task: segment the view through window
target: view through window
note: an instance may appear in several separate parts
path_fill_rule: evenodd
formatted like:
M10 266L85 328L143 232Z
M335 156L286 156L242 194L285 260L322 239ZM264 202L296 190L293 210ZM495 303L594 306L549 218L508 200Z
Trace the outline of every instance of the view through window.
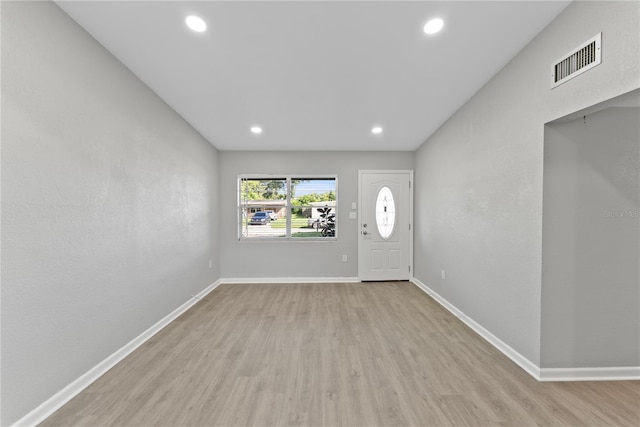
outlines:
M238 178L238 198L239 238L244 239L262 238L283 239L317 239L336 238L337 198L337 180L336 176L318 177L283 176L257 176L243 175Z

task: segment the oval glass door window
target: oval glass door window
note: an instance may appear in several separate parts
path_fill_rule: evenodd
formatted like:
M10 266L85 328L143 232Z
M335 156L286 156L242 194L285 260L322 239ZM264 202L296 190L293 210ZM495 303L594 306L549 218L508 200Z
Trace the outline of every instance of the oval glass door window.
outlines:
M395 202L391 190L385 186L380 189L377 196L375 213L378 232L383 239L389 239L393 232L395 221Z

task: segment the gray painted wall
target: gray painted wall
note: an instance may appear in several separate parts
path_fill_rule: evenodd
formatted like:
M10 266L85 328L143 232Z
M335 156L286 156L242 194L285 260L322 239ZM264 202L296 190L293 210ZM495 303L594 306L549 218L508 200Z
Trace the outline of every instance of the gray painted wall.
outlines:
M541 365L550 368L608 366L615 367L640 366L640 108L609 108L594 114L568 122L549 125L545 131L544 194L542 272L542 328Z
M544 123L640 87L640 2L574 2L436 132L416 153L415 241L415 276L489 331L536 365L540 366L543 163ZM599 32L603 32L603 62L597 67L550 91L550 64ZM441 279L441 269L446 269L446 280Z
M2 425L12 423L219 277L349 277L357 275L357 220L347 219L351 202L357 201L357 169L414 169L414 153L217 152L167 106L52 3L2 1L2 421ZM545 123L640 86L639 6L637 2L575 2L564 12L418 150L416 160L415 276L536 364L540 363L541 301L543 145ZM236 235L236 176L241 173L338 174L340 237L338 242L240 243ZM603 64L552 91L549 87L549 64L599 31L603 32ZM349 255L349 263L341 263L341 254ZM447 280L440 279L440 269L446 269ZM218 239L226 250L218 254Z
M1 306L2 368L2 426L17 420L219 278L216 222L217 204L217 151L52 2L2 2L2 282Z
M357 263L358 221L349 219L350 204L358 201L358 169L398 169L413 170L413 152L220 152L220 187L221 207L220 220L225 226L220 231L221 247L225 249L220 254L221 277L228 278L338 277L357 277ZM331 242L271 242L237 241L237 175L252 174L336 174L338 178L338 240ZM348 263L342 263L342 254L348 255Z

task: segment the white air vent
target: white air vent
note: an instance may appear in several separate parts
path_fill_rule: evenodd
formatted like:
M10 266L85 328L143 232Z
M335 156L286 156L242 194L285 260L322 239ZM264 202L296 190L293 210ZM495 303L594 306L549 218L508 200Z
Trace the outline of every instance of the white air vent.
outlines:
M601 63L601 39L602 33L598 33L597 35L562 57L551 66L551 87L552 89Z

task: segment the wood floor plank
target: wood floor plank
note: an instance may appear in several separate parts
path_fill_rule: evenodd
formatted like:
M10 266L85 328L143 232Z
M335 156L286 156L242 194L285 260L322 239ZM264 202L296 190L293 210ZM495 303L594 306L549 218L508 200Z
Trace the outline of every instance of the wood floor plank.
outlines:
M539 383L412 284L405 282L373 283L222 285L152 338L41 424L47 426L426 426L640 426L640 381L606 382Z

